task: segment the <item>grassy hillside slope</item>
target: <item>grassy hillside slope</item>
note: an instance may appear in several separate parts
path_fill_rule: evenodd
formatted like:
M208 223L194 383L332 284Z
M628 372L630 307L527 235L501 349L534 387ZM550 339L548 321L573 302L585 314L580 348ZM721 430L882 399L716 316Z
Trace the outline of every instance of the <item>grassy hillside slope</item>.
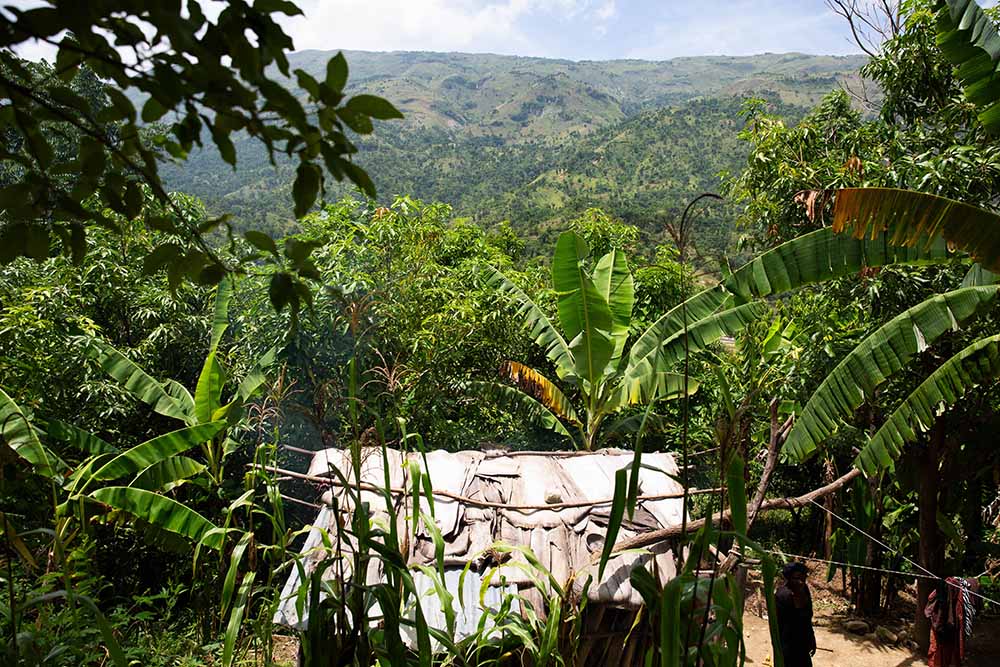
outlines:
M737 169L744 152L737 139L743 98L764 95L783 114L795 117L833 88L855 79L863 58L777 54L742 57L680 58L668 61L572 61L479 54L407 52L345 52L351 69L350 92L376 93L395 103L407 117L402 121L378 124L374 136L359 137L360 161L373 176L383 201L401 193L453 203L457 213L490 224L506 218L525 234L545 240L566 216L596 204L641 226L651 237L660 238L663 220L699 192L718 188L718 171ZM285 165L271 166L262 152L248 142L237 142L239 168L235 172L209 151L193 155L182 168L168 169L169 184L202 197L213 211L234 213L240 225L263 227L278 232L292 229L290 186L293 175ZM699 233L707 245L718 251L726 247L730 233L720 212ZM290 64L322 78L330 52L306 51L294 54ZM347 188L333 188L327 198L339 197Z

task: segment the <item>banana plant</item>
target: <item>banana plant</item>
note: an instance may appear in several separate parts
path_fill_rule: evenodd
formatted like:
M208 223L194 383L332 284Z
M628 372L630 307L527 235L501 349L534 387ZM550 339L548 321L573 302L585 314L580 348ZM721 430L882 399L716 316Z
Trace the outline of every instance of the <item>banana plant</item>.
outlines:
M242 420L244 404L255 396L264 383L264 371L274 360L274 349L268 351L243 378L227 401L223 399L227 378L223 364L218 357L218 346L228 325L228 306L232 293L228 279L218 284L208 351L193 396L179 381L158 381L116 349L98 338L79 338L85 350L96 359L101 367L139 400L150 406L155 412L179 421L178 428L122 451L93 434L69 424L51 419L45 426L46 438L74 446L89 455L62 482L66 500L57 507L57 531L70 533L73 517L84 524L96 505L139 518L153 526L211 548L221 548L225 532L193 509L173 499L166 493L190 480L217 487L223 480L225 459L239 444L232 433ZM41 446L35 429L4 394L0 398L0 415L12 415L5 434L15 451L46 475L55 467L66 468ZM202 461L189 456L191 450L201 449Z
M783 451L790 459L800 461L812 455L864 401L872 399L875 390L946 333L957 329L996 305L1000 290L994 270L1000 270L1000 214L935 195L895 189L862 188L837 191L832 226L797 238L760 255L732 275L725 283L727 289L742 300L779 294L809 284L857 272L864 268L896 264L927 264L953 261L960 250L975 260L960 288L933 296L894 317L861 341L828 375L810 397L788 435ZM972 388L1000 375L1000 361L997 336L984 336L953 356L913 390L864 446L854 464L870 475L892 466L907 442L913 442L934 423L944 406L953 405Z
M552 281L557 297L557 312L561 331L525 293L493 266L486 269L488 283L515 301L534 342L543 349L561 383L570 389L569 395L577 398L576 405L562 389L538 370L513 361L503 363L500 374L514 386L489 382L486 386L507 403L520 407L539 424L567 438L588 451L598 446L604 420L630 406L648 405L696 391L699 383L677 372L679 363L688 355L717 342L721 337L734 334L766 311L764 303L735 304L733 297L719 287L706 290L671 310L638 336L627 353L625 347L631 335L634 283L624 252L614 249L589 266L592 258L586 242L574 232L565 232L558 237L552 264ZM629 429L635 420L621 419L603 432Z
M996 76L1000 68L1000 37L994 20L973 0L935 0L934 5L937 21L937 41L942 53L956 68L956 76L961 81L967 99L980 109L979 118L986 129L993 134L1000 133L1000 77Z
M189 427L224 422L224 427L216 430L200 444L206 463L206 473L213 484L221 484L225 458L239 445L231 433L242 417L244 405L259 392L265 379L264 370L274 362L275 348L268 350L252 367L226 401L222 397L228 381L227 373L218 353L218 346L228 326L228 309L232 294L230 279L224 279L217 287L208 353L204 362L193 394L176 380L158 381L108 343L97 338L78 337L85 352L97 361L104 371L117 381L136 398L150 406L155 412L176 420ZM165 461L156 471L150 471L144 480L147 484L154 476L169 477L170 468L190 470L191 464Z

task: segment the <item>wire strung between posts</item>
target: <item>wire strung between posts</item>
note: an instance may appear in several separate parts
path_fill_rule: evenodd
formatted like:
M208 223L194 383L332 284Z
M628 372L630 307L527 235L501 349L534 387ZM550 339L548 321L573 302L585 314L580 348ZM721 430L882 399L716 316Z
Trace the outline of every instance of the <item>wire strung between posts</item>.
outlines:
M951 582L946 579L935 574L893 548L853 524L849 521L832 510L822 505L814 500L809 499L815 506L828 513L853 529L884 548L889 551L898 555L906 561L923 572L925 574L919 575L911 573L904 576L918 576L939 581L943 581L948 585L1000 607L1000 602L987 597L968 588ZM862 566L848 565L851 567L864 567Z
M827 512L853 529L881 546L888 551L896 553L906 561L920 570L928 576L932 578L940 580L941 578L928 570L916 562L907 557L896 550L853 524L830 509L818 503L814 500L810 500L815 506Z
M846 568L852 568L878 572L891 575L895 575L906 578L922 578L934 580L940 580L937 576L920 573L898 571L862 565L858 565L796 554L792 554L781 551L771 550L766 550L766 552L773 555L840 566Z

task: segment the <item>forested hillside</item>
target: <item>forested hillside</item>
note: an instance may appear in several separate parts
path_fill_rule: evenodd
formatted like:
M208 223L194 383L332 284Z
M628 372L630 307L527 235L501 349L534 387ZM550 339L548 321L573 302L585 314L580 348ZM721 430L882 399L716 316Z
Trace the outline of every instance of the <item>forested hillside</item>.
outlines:
M464 54L297 52L286 23L303 11L319 32L330 26L315 4L293 0L216 3L38 0L0 8L0 667L646 667L717 667L821 665L1000 665L1000 103L1000 11L968 0L830 1L868 59L781 55L648 61L576 62ZM702 6L686 37L716 49L716 17ZM769 30L764 3L746 3L742 16ZM840 89L861 77L868 89L862 101ZM51 59L26 60L27 49L48 46ZM867 40L854 30L861 23L880 37Z
M370 171L381 174L378 185L383 204L402 192L423 199L450 202L458 213L489 225L506 219L529 240L529 250L541 249L557 225L590 206L600 206L640 227L652 239L662 238L663 220L700 192L718 189L718 172L737 169L747 150L737 138L742 104L747 97L764 97L781 116L794 120L832 89L854 80L864 58L777 54L742 57L680 58L663 62L633 61L580 62L507 56L408 52L381 53L348 52L353 92L374 93L392 101L406 115L402 121L380 123L377 133L360 138L358 143ZM285 163L273 168L258 145L235 138L240 167L233 171L212 151L194 154L183 166L168 172L168 182L176 189L196 194L212 209L234 213L240 225L252 224L280 232L293 227L289 196L294 173ZM710 254L721 254L730 243L732 215L717 209L699 225L698 236ZM331 52L305 51L291 55L290 65L321 79ZM338 198L348 186L327 193L328 199Z

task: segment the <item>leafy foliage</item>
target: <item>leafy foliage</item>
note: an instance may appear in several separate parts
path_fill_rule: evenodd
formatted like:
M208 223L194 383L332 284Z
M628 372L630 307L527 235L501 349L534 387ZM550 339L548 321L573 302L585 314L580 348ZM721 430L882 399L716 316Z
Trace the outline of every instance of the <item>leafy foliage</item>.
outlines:
M750 94L767 98L767 107L791 122L839 82L853 80L864 59L796 54L694 58L662 63L643 61L579 62L474 54L346 52L357 82L351 91L371 93L396 101L407 119L380 127L377 135L365 136L358 143L372 172L379 175L380 204L390 205L395 195L404 193L425 201L444 201L486 227L507 220L525 240L531 256L547 256L559 233L576 218L595 206L635 226L648 246L666 240L665 222L677 218L694 193L717 189L719 171L737 172L746 149L738 137L740 100ZM211 210L234 212L234 224L281 232L294 231L287 202L295 165L280 162L277 174L259 147L234 136L241 157L238 171L232 172L214 153L194 151L182 169L168 167L163 171L170 186L203 198ZM714 206L701 213L694 234L706 268L714 269L717 258L731 248L734 207ZM319 77L330 54L312 51L291 55L291 65ZM335 195L349 194L347 185L332 191ZM641 248L625 248L634 260ZM598 256L607 250L591 243Z
M933 297L900 314L875 331L850 352L824 380L816 390L797 419L783 447L786 453L797 460L804 460L836 429L840 420L850 416L863 401L873 396L875 389L917 354L944 334L991 306L999 288L990 286L963 288Z
M937 41L942 53L956 68L955 75L962 83L968 100L981 108L978 118L988 130L995 133L1000 129L1000 88L994 80L1000 55L1000 39L995 22L979 6L975 0L939 0L934 4L937 11L938 31Z
M1 120L7 134L2 157L7 178L0 196L7 217L2 232L5 263L18 256L49 257L51 236L60 237L77 260L85 252L85 234L97 225L118 229L113 215L86 207L87 198L98 194L109 212L170 233L187 248L172 243L160 245L150 256L182 265L185 277L214 285L232 268L205 240L205 234L226 219L186 221L162 182L159 163L167 159L182 160L209 134L220 157L233 168L238 161L234 133L262 147L272 164L279 153L296 160L296 175L292 190L298 217L310 210L323 190L327 172L334 180L349 179L374 197L375 189L368 175L350 159L357 150L346 132L371 133L374 119L402 118L389 102L371 95L344 96L349 66L341 53L329 59L321 81L302 69L294 71L305 100L285 88L275 75L291 76L288 54L294 45L280 24L281 18L302 14L294 3L243 3L226 7L213 21L195 4L182 13L177 3L154 7L137 7L113 0L89 3L82 10L73 2L53 0L35 8L9 8L10 18L0 23L0 97L6 102ZM34 39L58 48L54 68L36 67L17 58L11 50ZM89 100L74 81L83 69L109 84L89 83ZM145 188L168 214L144 215ZM68 189L59 174L76 172L75 182ZM69 137L68 146L61 142L58 156L51 137ZM126 92L141 97L141 114ZM170 123L146 127L167 117ZM135 55L134 62L121 55L126 51Z
M920 384L887 418L885 422L866 444L858 456L856 464L869 474L876 474L880 468L892 468L902 453L903 444L917 440L920 432L929 430L943 409L956 403L969 391L1000 373L1000 336L994 335L977 341L943 363Z
M670 371L686 355L705 349L724 336L736 333L765 311L761 304L747 304L733 308L721 289L709 289L676 307L638 336L628 353L623 353L631 331L635 291L634 280L622 251L613 249L590 266L591 252L584 238L569 230L558 237L552 264L552 282L556 292L560 333L540 308L494 267L485 269L491 284L514 298L534 341L540 344L560 379L572 386L581 403L580 417L561 390L539 371L507 361L501 371L526 396L515 400L543 425L568 436L558 417L569 422L579 431L579 443L588 451L598 446L602 423L609 416L631 405L645 405L695 392L696 384ZM510 401L516 398L506 386L497 390Z
M933 240L945 239L951 247L965 251L974 259L989 269L1000 269L1000 216L990 211L935 195L909 191L873 188L840 190L834 208L833 228L835 232L850 230L856 238L876 239L886 230L892 230L887 242L895 246L923 246L917 250L925 250L932 246Z

